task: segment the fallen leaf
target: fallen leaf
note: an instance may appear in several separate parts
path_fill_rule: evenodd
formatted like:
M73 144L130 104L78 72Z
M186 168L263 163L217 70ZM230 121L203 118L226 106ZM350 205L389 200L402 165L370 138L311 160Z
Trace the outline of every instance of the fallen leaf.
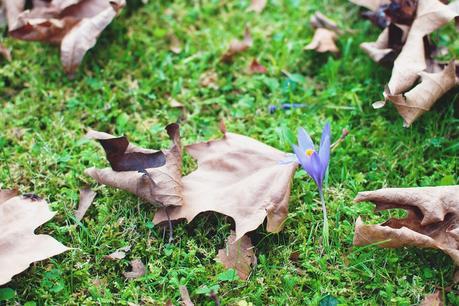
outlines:
M251 266L256 265L257 260L251 240L248 236L245 235L239 239L234 231L231 231L231 233L227 240L226 247L218 251L217 258L227 269L231 268L236 270L238 275L241 279L246 280L250 274L251 270Z
M315 28L325 28L334 32L339 33L341 32L336 23L320 12L316 12L315 14L311 16L310 20L310 24Z
M256 60L258 59L253 59L250 64L248 70L250 74L263 74L267 73L267 69Z
M104 256L105 259L112 260L120 260L124 258L125 258L127 251L128 253L131 249L130 245L125 247L121 248L108 255Z
M252 11L256 13L260 13L264 10L265 6L266 8L267 0L252 0L250 5L247 10L248 11Z
M456 76L456 70L454 62L452 60L443 71L434 73L420 72L421 82L411 90L403 94L391 95L389 91L387 91L385 96L387 100L391 101L404 120L404 126L408 127L425 112L430 110L431 107L447 92L457 85Z
M339 51L335 43L337 37L336 33L327 29L323 28L317 28L311 42L306 46L305 45L304 50L314 50L322 53L327 52L338 53Z
M18 194L18 190L4 189L0 189L0 205L10 199L17 196Z
M391 78L388 84L389 91L391 95L401 94L410 88L416 81L419 73L427 68L425 57L423 38L448 22L457 15L446 5L437 0L419 0L418 3L416 17L412 25L402 50L394 62Z
M170 51L171 51L176 54L180 54L182 50L181 43L180 41L175 34L171 34L170 36L169 34L169 39L170 43L169 47Z
M179 285L180 296L181 294L182 304L185 306L194 306L194 303L191 301L187 287L183 285L181 285L180 287Z
M50 236L45 234L35 235L34 230L52 218L56 214L50 211L47 203L43 200L37 197L27 196L25 197L17 196L7 200L0 205L0 285L8 283L13 276L27 269L31 263L43 260L64 252L69 249Z
M170 97L169 99L169 103L171 107L176 108L182 108L184 107L183 104L174 99L175 98Z
M459 186L424 187L414 188L389 188L358 193L355 202L370 201L374 203L377 211L398 208L406 210L409 214L404 219L392 218L381 225L364 225L360 217L356 221L355 229L354 245L361 246L376 243L381 247L394 248L405 246L414 246L424 248L437 248L449 255L458 266L459 263L459 210Z
M200 85L204 87L210 87L208 88L218 89L218 83L217 85L218 80L218 76L215 71L209 70L201 75L200 80Z
M236 40L236 39L232 41L231 42L228 49L223 55L221 59L222 62L230 63L236 55L243 52L252 46L253 42L250 31L248 27L245 28L244 38L241 42L241 40Z
M10 36L19 39L31 41L41 41L60 45L61 49L61 61L67 74L71 77L81 62L86 52L95 45L97 38L100 34L119 12L125 4L125 0L73 0L61 1L55 0L50 2L40 1L34 1L34 7L30 10L23 10L24 4L22 7L8 3L13 0L8 0L6 5Z
M411 25L414 19L416 13L417 5L417 0L392 0L390 5L388 5L384 12L385 14L390 20L393 23L405 25Z
M128 279L135 279L145 275L146 271L146 269L144 265L141 260L137 259L135 259L130 262L130 263L132 267L132 271L127 272L123 272L124 277Z
M153 204L161 206L179 205L183 205L182 184L181 178L182 156L180 141L179 126L176 124L171 124L166 127L169 136L173 143L172 147L168 150L154 151L137 147L129 143L125 137L115 137L105 133L90 131L85 137L99 140L107 153L107 156L112 168L99 169L93 168L86 169L85 173L93 178L99 183L128 191Z
M424 299L420 304L419 306L442 306L444 305L442 299L441 292L437 290L435 293L427 295Z
M2 44L0 42L0 53L7 61L11 61L12 59L10 50Z
M374 11L378 9L381 5L388 4L390 3L390 0L351 0L349 1L357 5L362 6L370 10Z
M82 188L84 189L80 189L79 202L78 209L74 211L74 214L77 219L77 220L81 221L89 207L90 207L97 193L88 188Z
M291 179L298 165L294 163L286 165L279 163L289 155L246 136L225 132L223 139L189 145L185 150L198 162L198 169L182 178L185 200L182 207L171 207L167 209L171 220L185 219L190 223L200 212L214 211L231 217L235 220L237 239L240 239L245 233L254 230L268 217L267 228L268 232L277 232L281 230L288 213L288 203L290 195ZM155 224L167 221L167 216L164 209L159 209L155 215L154 220Z
M8 28L10 29L14 29L15 28L18 21L18 18L20 14L24 9L25 8L26 0L2 0L3 5L6 12L6 16L8 24Z

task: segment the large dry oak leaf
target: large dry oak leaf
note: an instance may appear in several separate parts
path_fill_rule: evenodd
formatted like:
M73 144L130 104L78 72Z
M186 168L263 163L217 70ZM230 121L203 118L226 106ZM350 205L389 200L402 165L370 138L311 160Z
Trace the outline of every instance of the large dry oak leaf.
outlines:
M376 243L381 247L396 248L404 246L414 246L424 248L437 248L449 255L458 266L459 264L459 186L443 186L439 187L403 188L390 188L358 193L355 202L370 201L374 203L377 211L398 208L405 209L409 213L404 219L393 218L380 225L365 225L359 216L355 226L354 245L361 246Z
M187 146L186 151L198 162L198 169L183 178L184 194L185 202L183 206L168 208L171 220L185 219L189 222L201 212L214 211L231 217L235 220L237 240L241 238L245 233L254 230L268 217L267 230L271 232L277 232L281 230L284 221L288 213L288 204L292 177L297 167L296 163L286 165L279 162L286 158L287 154L248 137L231 133L226 133L222 139ZM159 209L154 218L155 225L168 220L164 209Z
M56 214L50 211L49 207L45 201L37 198L33 198L16 196L0 204L0 285L4 284L10 281L13 276L27 269L31 263L49 258L69 249L50 236L42 234L38 235L34 234L35 229L51 219Z
M425 112L430 110L437 100L454 87L456 86L456 70L454 61L451 61L443 71L435 73L420 72L421 82L411 90L403 94L391 95L388 91L386 94L386 98L393 103L397 110L404 120L404 126L406 127L410 126L413 122Z
M182 154L180 142L179 128L177 124L171 124L166 127L169 136L173 142L172 147L168 150L157 151L140 148L128 143L124 153L131 155L133 159L138 161L141 155L147 155L162 152L165 157L165 163L158 167L154 167L140 170L126 171L116 171L111 168L100 169L94 168L86 169L85 173L93 178L99 183L128 191L151 203L160 206L168 206L172 205L176 206L183 205L182 184L181 176L182 158ZM94 131L89 131L86 137L99 140L116 139L120 139L108 134ZM136 166L138 163L127 162L122 165L128 164Z

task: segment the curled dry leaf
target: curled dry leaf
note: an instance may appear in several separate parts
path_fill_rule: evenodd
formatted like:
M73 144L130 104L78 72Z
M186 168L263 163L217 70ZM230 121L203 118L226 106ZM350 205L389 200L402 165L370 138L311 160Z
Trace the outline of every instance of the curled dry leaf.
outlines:
M10 199L18 195L18 191L16 190L4 189L0 189L0 205Z
M131 249L131 247L129 246L128 246L118 249L114 252L108 255L104 256L105 259L112 260L120 260L124 258L125 258L127 251L128 253Z
M260 13L264 10L265 6L266 8L267 0L252 0L250 5L247 10L248 11L252 11L256 13Z
M258 59L253 59L250 64L248 70L250 74L263 74L267 73L267 69L256 60Z
M288 165L280 164L288 155L283 152L245 136L226 132L222 139L190 145L186 147L187 152L198 161L198 169L183 178L184 194L185 201L182 207L171 207L167 209L171 220L185 219L189 222L201 212L214 211L231 217L235 220L237 239L240 239L245 233L254 230L268 217L267 230L271 232L277 232L281 230L284 221L288 213L288 204L292 177L298 165L294 163ZM154 218L155 224L167 221L167 216L164 209L159 209Z
M322 53L327 52L338 53L339 51L335 43L337 37L336 33L327 29L323 28L317 28L311 42L303 48L306 50L314 50Z
M451 61L443 71L434 73L420 72L421 82L412 89L404 94L392 95L387 91L385 95L387 99L393 103L397 110L404 120L404 126L408 127L419 117L425 112L430 110L431 107L447 92L457 85L456 78L456 70L454 61Z
M10 50L2 44L0 42L0 53L7 61L11 61L12 59Z
M0 204L0 286L9 282L13 276L27 269L31 263L49 258L65 251L69 249L50 236L42 234L38 235L33 234L35 229L51 219L56 214L51 212L46 202L40 198L31 196L23 197L17 196L7 200Z
M90 131L86 136L90 138L99 140L107 153L107 157L112 167L103 169L90 168L86 169L85 173L93 178L99 183L128 191L151 203L162 207L171 205L178 206L183 205L182 184L181 178L182 156L180 141L179 126L176 124L171 124L166 127L167 132L173 143L172 147L168 150L156 151L137 147L129 143L125 137L119 137L117 138L105 133Z
M441 306L445 305L443 304L441 292L437 290L435 293L430 294L426 296L420 304L419 306Z
M446 5L437 0L419 0L418 3L416 17L410 29L404 46L400 54L394 62L391 78L388 84L389 91L391 95L401 94L410 88L416 81L419 73L427 68L424 49L424 43L423 38L447 23L457 15Z
M325 28L332 31L339 33L341 32L336 23L332 20L320 12L316 12L315 14L311 16L310 20L310 24L315 28Z
M74 214L77 219L77 220L81 221L89 207L90 207L97 193L88 188L82 188L84 189L80 189L78 210L74 211Z
M182 304L185 306L194 306L194 303L191 301L189 293L187 287L183 285L181 285L180 287L179 285L180 296L181 294Z
M131 261L132 271L127 272L123 272L123 275L128 279L135 279L145 275L146 271L146 269L144 265L140 259L135 259Z
M459 185L457 186L425 187L417 188L390 188L358 193L355 202L370 201L374 203L377 211L398 208L405 209L408 213L407 217L399 219L393 218L380 225L364 225L360 217L356 221L355 229L354 245L361 246L379 242L380 247L396 248L404 246L414 246L424 248L437 248L449 255L458 266L459 264Z
M250 30L247 26L245 29L244 38L242 41L236 39L232 41L231 42L228 49L223 55L221 59L222 62L230 63L236 55L243 52L252 46L253 42L251 35Z
M14 0L8 0L6 5L9 28L9 34L13 37L24 40L39 41L57 44L60 44L61 50L61 59L65 72L71 76L81 62L86 52L95 45L97 38L100 34L119 12L125 4L125 0L75 0L63 1L55 0L48 2L34 1L34 7L30 10L24 10L24 5L8 4Z
M375 11L382 5L389 4L390 2L390 0L351 0L349 1L355 4L366 8L370 10Z
M176 54L180 54L182 50L181 43L180 41L175 34L171 34L170 36L169 34L169 43L170 43L169 47L170 51Z
M235 231L231 231L231 233L227 240L226 247L218 251L217 258L226 268L232 268L236 270L238 275L241 279L246 280L250 274L251 270L251 266L256 265L257 260L251 240L248 236L244 235L241 239L237 239Z

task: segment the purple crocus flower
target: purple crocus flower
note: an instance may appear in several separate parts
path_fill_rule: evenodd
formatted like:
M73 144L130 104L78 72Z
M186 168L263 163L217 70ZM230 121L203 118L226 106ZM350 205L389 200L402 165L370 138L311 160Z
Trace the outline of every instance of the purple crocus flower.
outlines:
M307 132L302 128L298 128L298 145L293 145L293 149L296 156L303 169L309 174L316 184L322 196L322 190L323 182L329 162L330 156L330 146L331 142L330 135L330 123L326 123L323 130L319 149L318 153L315 149L313 141Z

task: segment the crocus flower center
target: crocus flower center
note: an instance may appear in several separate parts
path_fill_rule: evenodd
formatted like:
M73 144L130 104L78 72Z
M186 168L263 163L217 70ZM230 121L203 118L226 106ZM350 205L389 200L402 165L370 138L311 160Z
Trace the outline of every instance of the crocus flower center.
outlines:
M310 157L314 152L314 150L312 149L307 149L305 152L308 157Z

